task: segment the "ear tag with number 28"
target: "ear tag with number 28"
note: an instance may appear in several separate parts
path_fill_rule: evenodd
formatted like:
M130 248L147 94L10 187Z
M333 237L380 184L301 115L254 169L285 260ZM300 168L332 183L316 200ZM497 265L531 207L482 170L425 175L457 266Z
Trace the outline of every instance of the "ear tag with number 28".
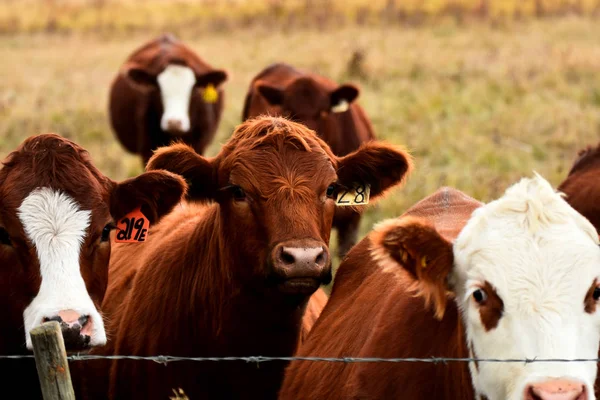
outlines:
M140 208L137 208L122 218L117 225L117 233L115 242L124 243L139 243L144 242L147 238L150 225L149 220L145 217Z
M336 201L336 205L340 206L344 206L363 205L368 204L370 196L370 186L366 184L354 184L351 188L345 189L339 192Z

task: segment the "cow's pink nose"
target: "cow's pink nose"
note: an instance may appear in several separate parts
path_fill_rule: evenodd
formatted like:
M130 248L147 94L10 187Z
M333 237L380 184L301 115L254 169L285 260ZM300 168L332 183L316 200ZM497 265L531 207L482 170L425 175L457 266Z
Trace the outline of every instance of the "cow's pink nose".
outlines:
M170 131L182 131L183 125L181 120L175 119L169 119L167 122L167 129Z
M583 383L579 381L563 379L554 379L530 385L529 385L525 393L525 400L588 400L587 392Z

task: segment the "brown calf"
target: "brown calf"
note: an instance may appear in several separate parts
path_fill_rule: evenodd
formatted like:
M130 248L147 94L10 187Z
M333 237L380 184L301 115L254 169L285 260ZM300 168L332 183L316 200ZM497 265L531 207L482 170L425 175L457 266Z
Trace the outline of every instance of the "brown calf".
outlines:
M565 180L558 186L558 190L566 194L566 199L568 203L591 222L600 233L600 145L596 147L589 146L578 153L578 157L574 162Z
M164 35L145 44L131 54L119 71L110 87L109 110L111 125L120 143L130 152L140 154L145 164L156 148L170 144L174 140L179 140L192 146L199 154L203 153L214 137L220 121L223 107L223 91L219 86L228 78L224 70L216 70L201 59L188 47L171 35Z
M245 101L243 113L243 120L261 115L281 115L303 124L315 131L328 144L335 155L341 157L355 151L363 143L375 139L372 126L364 110L355 100L359 94L359 90L356 86L349 84L340 85L322 76L297 69L287 64L278 63L265 68L251 82ZM360 221L359 209L339 208L336 212L333 224L338 233L338 252L341 257L356 243Z
M200 356L290 356L319 314L326 299L319 286L332 280L328 244L335 206L334 198L340 189L355 182L371 184L371 197L375 198L391 187L402 182L411 167L411 159L403 150L383 144L369 143L344 157L335 157L324 142L304 126L281 118L261 118L242 123L215 158L204 158L185 145L177 144L158 150L148 164L148 169L164 168L183 175L190 185L189 199L206 204L188 203L177 209L152 230L145 246L124 244L116 249L110 266L111 280L103 308L110 317L114 342L96 353L109 354ZM163 399L172 394L172 389L182 388L191 399L237 398L274 399L283 377L285 362L270 362L258 365L244 362L196 363L172 363L167 367L151 362L117 360L112 363L109 386L111 399Z
M106 344L106 335L100 309L108 283L108 265L115 222L138 206L153 224L180 200L187 187L182 178L165 171L154 171L117 183L106 177L93 165L87 152L78 145L55 134L43 134L28 138L4 160L0 175L0 307L3 313L0 335L0 354L31 354L30 330L46 321L55 320L61 323L67 350L82 350ZM41 398L35 366L32 360L20 361L2 360L2 394L8 398ZM27 385L15 385L25 377Z

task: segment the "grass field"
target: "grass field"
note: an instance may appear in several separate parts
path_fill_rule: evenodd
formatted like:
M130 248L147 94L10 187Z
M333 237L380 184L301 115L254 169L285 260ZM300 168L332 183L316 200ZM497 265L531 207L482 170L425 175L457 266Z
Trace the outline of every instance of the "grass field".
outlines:
M257 27L230 32L196 35L181 33L180 37L214 66L229 70L231 79L225 84L226 107L218 136L207 153L214 156L240 120L242 104L248 83L257 72L271 62L284 61L319 72L339 81L354 81L362 88L359 100L371 117L380 139L406 146L415 157L415 170L405 186L393 191L365 213L360 234L366 234L377 221L399 215L415 202L444 185L453 186L483 201L494 199L519 178L537 171L556 185L564 178L579 149L600 140L600 26L593 19L571 17L567 18L523 22L500 28L485 24L462 26L452 23L410 28L377 26L372 28L355 26L324 30L296 30L286 33ZM107 118L107 95L110 82L122 62L133 49L161 32L155 31L111 38L92 34L59 35L55 34L0 35L0 159L4 157L26 137L50 130L73 139L89 150L95 162L103 172L114 179L121 179L142 172L138 158L123 151L112 135ZM364 50L364 77L351 75L347 67L352 53Z

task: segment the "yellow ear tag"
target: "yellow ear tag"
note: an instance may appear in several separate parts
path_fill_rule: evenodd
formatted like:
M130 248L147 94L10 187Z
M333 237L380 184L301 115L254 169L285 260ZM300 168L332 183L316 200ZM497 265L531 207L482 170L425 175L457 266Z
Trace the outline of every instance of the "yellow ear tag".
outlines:
M203 100L207 103L215 103L218 99L218 93L215 87L211 84L209 84L204 88L203 93Z
M331 107L331 111L334 113L340 113L348 111L350 105L349 104L346 100L341 100L339 103L334 106Z
M337 197L336 201L336 205L340 206L344 206L363 205L368 204L370 196L370 186L366 184L354 184L352 188L345 189L340 192Z
M425 255L423 258L422 256L421 262L421 266L422 268L426 268L427 266L427 259Z
M143 242L147 239L150 222L141 211L141 209L137 208L122 218L117 225L117 233L115 242L126 243L139 243Z

